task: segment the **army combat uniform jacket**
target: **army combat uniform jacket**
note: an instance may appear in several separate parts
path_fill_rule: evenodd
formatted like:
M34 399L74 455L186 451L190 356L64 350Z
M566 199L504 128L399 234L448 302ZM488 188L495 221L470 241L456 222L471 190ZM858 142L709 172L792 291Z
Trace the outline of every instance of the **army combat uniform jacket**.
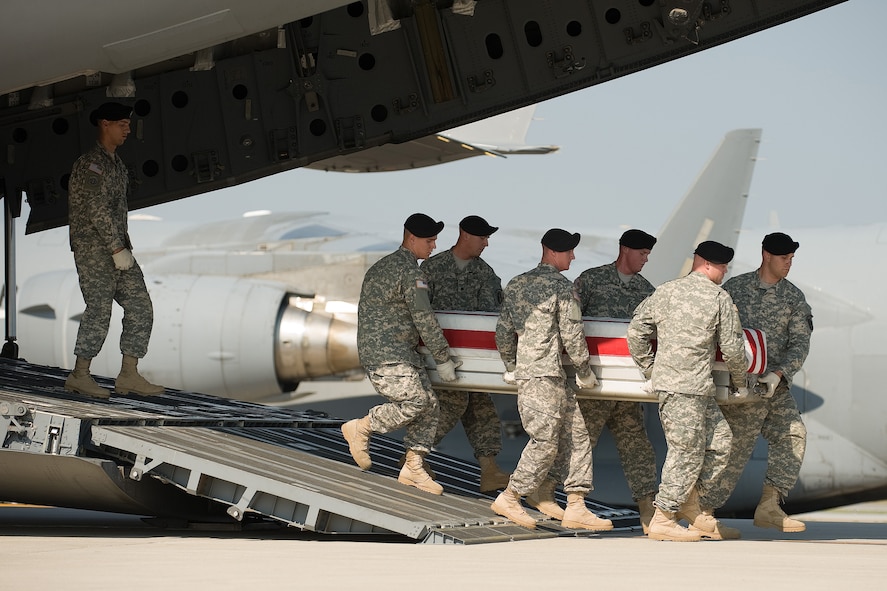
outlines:
M628 327L627 342L632 356L647 378L651 378L654 390L696 395L714 396L716 391L712 375L716 349L719 345L735 388L746 387L746 373L748 365L745 356L743 335L738 313L729 294L700 272L693 272L686 276L665 283L639 305ZM654 360L652 341L657 338L657 349Z
M424 261L421 267L429 279L429 290L431 305L436 310L482 311L497 312L501 308L502 296L501 280L489 264L479 258L472 259L464 266L460 268L451 248Z
M430 305L427 280L412 252L402 246L398 250L384 257L371 266L364 277L358 308L358 353L361 364L366 368L385 364L408 363L417 367L425 367L417 348L421 340L430 351L436 363L444 363L450 359L448 344Z
M537 267L512 279L505 288L502 309L497 323L496 343L507 370L515 372L515 378L520 379L545 376L566 378L561 359L561 351L565 349L577 372L584 375L591 371L587 345L584 334L584 326L572 283L555 268L547 263L540 263Z
M722 286L731 296L738 309L743 326L762 330L766 333L767 349L767 371L781 370L786 381L790 386L793 375L800 370L809 352L811 334L813 329L811 308L807 303L803 292L787 279L783 279L774 285L762 285L757 270L731 278Z
M623 282L614 262L609 264L585 270L577 278L574 283L578 295L583 316L619 318L630 318L639 304L654 291L653 285L640 274L635 274L627 283Z

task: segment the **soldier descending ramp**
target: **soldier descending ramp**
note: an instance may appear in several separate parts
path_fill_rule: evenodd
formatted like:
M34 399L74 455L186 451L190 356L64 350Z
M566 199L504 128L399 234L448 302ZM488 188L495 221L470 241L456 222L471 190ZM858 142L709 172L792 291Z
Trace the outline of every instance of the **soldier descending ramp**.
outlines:
M375 463L369 474L353 466L339 427L343 421L312 413L305 413L172 390L152 398L112 396L108 401L97 401L63 391L65 370L0 359L0 428L5 437L0 452L0 499L4 500L192 520L223 520L233 523L274 522L314 532L400 535L426 543L477 543L584 534L562 528L557 521L543 519L533 533L507 522L489 511L491 497L477 494L478 467L458 459L432 454L429 460L445 491L443 496L430 495L396 483L397 461L404 452L401 442L376 435L370 444ZM592 510L623 527L637 524L637 513L590 504Z

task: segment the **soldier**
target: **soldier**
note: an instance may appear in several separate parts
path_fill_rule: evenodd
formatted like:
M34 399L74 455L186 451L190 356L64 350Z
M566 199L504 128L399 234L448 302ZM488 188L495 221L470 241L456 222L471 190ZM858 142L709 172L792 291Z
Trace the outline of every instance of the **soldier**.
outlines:
M431 449L437 429L439 407L421 356L417 349L421 340L431 352L442 380L447 382L456 380L455 369L462 364L451 357L448 345L429 302L427 278L418 265L418 259L427 259L435 248L437 235L445 225L420 212L408 217L404 225L403 241L399 249L373 264L364 277L358 307L358 352L360 361L376 391L389 401L369 410L367 416L349 421L341 426L352 457L361 469L369 470L372 464L368 449L369 438L374 432L387 433L406 426L404 444L407 449L404 464L398 476L398 482L439 496L443 489L429 474L424 459Z
M69 182L69 237L84 301L86 306L80 321L74 353L76 357L75 366L65 381L64 389L96 398L109 398L110 393L95 382L89 371L91 361L100 351L107 335L113 304L116 300L124 311L120 341L120 350L123 356L121 370L115 381L115 391L122 394L135 393L145 395L161 394L165 388L150 383L137 372L137 361L146 354L153 323L153 308L141 269L132 255L132 246L128 232L128 216L129 171L116 151L130 134L131 107L115 102L106 102L90 113L90 122L98 128L97 144L74 163Z
M639 305L628 327L627 339L631 355L650 383L649 387L658 394L660 418L668 447L659 489L655 499L655 511L648 530L649 537L657 540L698 541L702 535L714 538L739 537L738 530L724 526L698 508L698 499L725 468L730 447L730 430L714 398L715 391L712 370L718 345L738 393L747 395L744 343L738 314L729 295L720 286L734 250L712 240L699 243L694 253L692 272L686 276L663 284ZM679 512L688 516L690 530L678 523ZM655 338L658 342L654 359L652 342Z
M642 528L646 535L653 512L653 498L656 492L657 473L654 449L646 431L642 404L635 402L607 400L580 399L578 403L589 432L591 445L594 450L604 426L608 427L615 441L629 487L638 506ZM580 302L583 316L620 318L631 318L637 305L654 291L654 286L640 274L657 239L653 236L639 229L629 229L620 236L618 257L613 263L589 269L580 274L574 283Z
M722 406L722 411L733 432L733 441L728 465L717 488L702 502L718 508L728 499L750 457L759 433L768 441L769 456L762 496L754 515L754 525L786 532L805 531L805 523L788 517L779 505L796 483L806 448L806 429L790 391L792 377L802 366L807 356L813 327L811 309L800 289L786 279L799 244L782 232L766 235L762 243L762 262L759 269L730 279L723 285L737 306L743 326L761 329L765 332L767 341L767 373L757 380L762 383L777 385L771 398L754 397L743 404Z
M561 351L565 349L576 370L576 383L581 388L593 388L597 381L592 371L579 306L570 281L560 273L569 268L581 235L551 228L542 238L542 259L537 267L512 279L506 287L496 331L496 342L506 369L503 379L509 383L516 383L518 391L518 408L523 426L530 438L507 487L491 505L493 511L524 527L535 528L536 521L520 505L521 495L536 494L535 506L550 516L561 519L564 527L604 531L613 529L612 523L593 514L585 506L585 496L592 488L591 449L586 428L578 408L574 391L568 387L566 375L561 362ZM561 481L568 498L567 510L561 509L554 500L554 486Z
M501 280L490 266L480 256L488 244L489 237L498 230L481 217L471 214L460 222L458 239L453 247L424 261L421 266L429 281L429 295L432 307L436 310L484 311L499 312L502 299ZM504 488L510 475L502 471L496 463L496 457L502 450L501 424L492 399L489 393L437 390L440 411L437 432L434 442L435 447L460 419L481 469L479 491L486 492Z

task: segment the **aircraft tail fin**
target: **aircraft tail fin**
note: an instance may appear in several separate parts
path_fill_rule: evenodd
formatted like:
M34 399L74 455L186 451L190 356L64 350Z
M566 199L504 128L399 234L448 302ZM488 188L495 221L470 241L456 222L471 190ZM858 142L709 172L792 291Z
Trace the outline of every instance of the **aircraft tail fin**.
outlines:
M655 285L682 276L689 272L695 246L705 240L715 240L735 249L741 227L762 131L761 129L740 129L727 133L719 146L687 193L671 214L659 233L654 254L644 269L644 276Z

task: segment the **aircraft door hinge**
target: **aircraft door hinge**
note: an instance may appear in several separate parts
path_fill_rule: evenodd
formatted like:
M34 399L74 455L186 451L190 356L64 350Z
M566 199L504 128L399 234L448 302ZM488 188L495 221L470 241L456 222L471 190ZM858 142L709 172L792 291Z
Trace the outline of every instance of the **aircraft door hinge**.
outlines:
M638 27L640 31L636 34L633 27L626 27L623 31L627 45L635 45L651 40L653 35L652 31L652 27L649 21L642 21Z
M684 39L694 44L698 44L698 29L702 24L701 16L704 0L663 0L660 5L661 11L661 21L657 24L661 25L660 33L664 42L669 43ZM689 37L692 32L695 38Z
M546 60L556 79L570 76L575 72L584 69L586 65L585 57L578 61L574 55L572 46L567 45L561 50L562 56L560 59L556 51L550 51L546 52Z
M365 130L362 117L358 116L336 119L335 125L339 148L343 150L362 148L365 146Z
M6 437L11 433L19 434L26 432L27 428L23 426L18 422L17 418L25 416L28 410L24 403L3 401L0 404L0 432L3 438L0 442L0 447L5 447Z
M217 151L212 150L208 150L203 152L195 152L192 156L196 180L199 183L211 182L217 178L223 167L219 164Z
M296 127L290 127L288 128L271 130L270 134L271 150L271 155L275 162L279 162L292 159L298 157L298 147Z
M392 103L395 114L399 115L411 113L418 108L418 95L415 93L410 93L406 100L402 100L398 98L393 99Z
M733 11L729 0L721 0L716 3L720 5L720 9L716 11L713 11L712 5L707 2L702 5L702 20L706 22L717 20L722 17L727 16Z
M496 81L491 70L485 70L481 76L471 75L467 78L468 87L469 91L476 93L486 91L496 84Z

